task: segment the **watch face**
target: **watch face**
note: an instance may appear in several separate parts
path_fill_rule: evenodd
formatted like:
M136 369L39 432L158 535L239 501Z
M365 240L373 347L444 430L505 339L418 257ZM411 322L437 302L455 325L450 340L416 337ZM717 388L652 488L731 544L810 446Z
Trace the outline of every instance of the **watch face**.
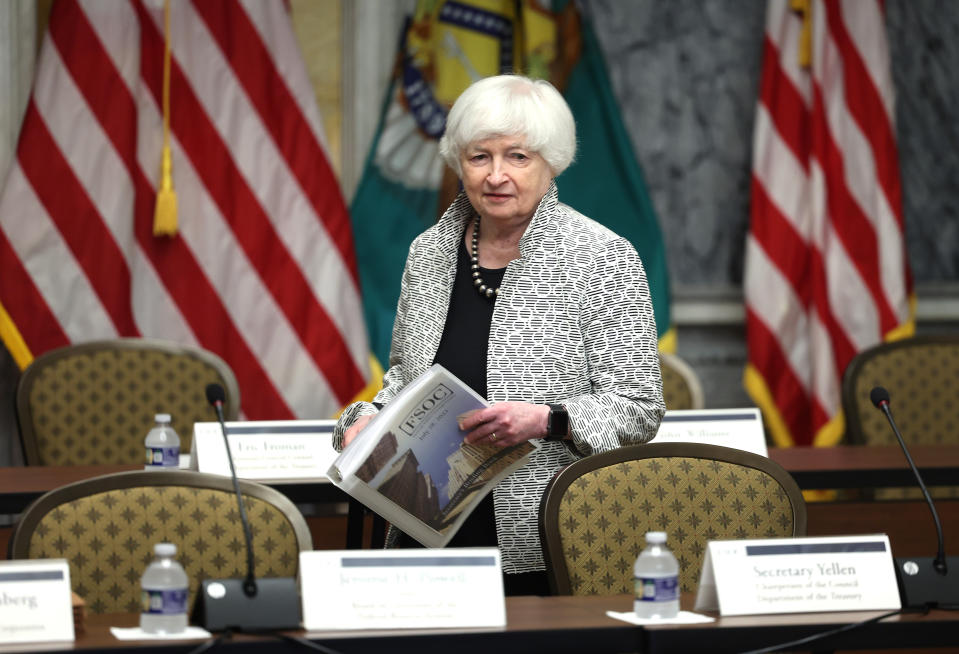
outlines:
M549 431L548 436L562 438L567 435L569 426L568 413L562 405L550 405L549 424Z

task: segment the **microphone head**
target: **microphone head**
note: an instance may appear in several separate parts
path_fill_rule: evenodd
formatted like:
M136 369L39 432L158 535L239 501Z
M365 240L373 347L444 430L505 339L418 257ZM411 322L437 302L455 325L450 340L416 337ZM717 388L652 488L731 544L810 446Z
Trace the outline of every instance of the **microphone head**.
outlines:
M890 403L890 396L887 390L881 386L877 386L872 389L870 393L870 398L873 404L879 409L883 403L888 404Z
M216 383L207 384L205 391L207 400L211 405L224 404L225 402L225 392L222 386Z

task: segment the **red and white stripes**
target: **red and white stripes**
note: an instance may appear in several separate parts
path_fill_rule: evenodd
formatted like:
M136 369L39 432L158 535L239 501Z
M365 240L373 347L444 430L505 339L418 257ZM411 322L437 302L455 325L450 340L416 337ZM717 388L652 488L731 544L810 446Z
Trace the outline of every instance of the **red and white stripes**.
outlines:
M894 99L882 4L877 0L813 0L801 3L773 0L768 5L763 68L754 137L750 232L747 238L745 284L749 362L745 377L746 388L761 407L778 445L832 445L841 437L840 384L844 368L859 350L912 329L911 282L905 250L898 162L894 131ZM811 60L806 67L798 61L804 19L811 21ZM805 13L790 9L805 4Z
M349 217L324 148L321 122L283 1L176 0L172 3L171 136L180 230L175 238L152 236L152 221L162 142L163 21L161 3L137 0L121 3L65 0L54 6L14 164L0 200L0 301L32 356L71 342L119 336L149 336L200 345L225 357L239 377L244 415L254 419L329 417L366 385L368 356Z

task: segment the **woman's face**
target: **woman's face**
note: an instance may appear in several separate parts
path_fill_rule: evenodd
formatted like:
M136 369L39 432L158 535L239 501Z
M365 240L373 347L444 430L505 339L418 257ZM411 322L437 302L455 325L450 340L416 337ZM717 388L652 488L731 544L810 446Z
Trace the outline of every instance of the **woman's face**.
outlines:
M482 218L510 223L526 221L530 218L549 187L552 177L552 170L540 155L523 147L524 138L515 136L497 136L468 145L461 156L463 186L472 205Z

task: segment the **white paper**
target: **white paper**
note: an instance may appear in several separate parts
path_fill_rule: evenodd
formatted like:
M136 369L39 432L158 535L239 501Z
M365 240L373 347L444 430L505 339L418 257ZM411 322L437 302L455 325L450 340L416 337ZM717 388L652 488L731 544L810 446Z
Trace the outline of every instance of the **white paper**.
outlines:
M656 618L651 619L647 618L638 618L634 612L621 612L607 611L606 615L612 618L620 620L637 625L668 624L697 624L714 622L715 618L687 611L680 611L676 617L668 619Z
M710 444L739 449L755 453L764 456L768 456L761 414L758 408L737 409L683 410L666 411L658 431L653 442L686 442Z
M188 626L183 632L170 634L168 633L150 633L143 631L140 627L128 628L111 627L110 630L114 637L121 641L136 640L191 640L212 638L212 634L204 629L196 626Z
M703 564L700 573L700 577L695 604L695 609L705 611L719 611L719 602L717 593L715 575L713 571L711 549L707 546Z
M230 450L238 478L271 481L298 479L327 480L326 473L338 454L332 447L333 420L297 420L291 421L251 421L226 423ZM229 477L230 468L220 424L216 422L195 423L190 459L193 469Z
M416 549L327 551L300 552L303 624L306 630L503 627L507 622L499 550L494 548L451 548L442 550Z
M724 541L709 541L702 571L695 609L712 610L717 602L720 615L752 615L814 612L888 610L901 608L888 536L880 535Z
M25 560L0 561L0 644L63 641L71 641L75 639L74 631L72 602L68 562L64 559Z

